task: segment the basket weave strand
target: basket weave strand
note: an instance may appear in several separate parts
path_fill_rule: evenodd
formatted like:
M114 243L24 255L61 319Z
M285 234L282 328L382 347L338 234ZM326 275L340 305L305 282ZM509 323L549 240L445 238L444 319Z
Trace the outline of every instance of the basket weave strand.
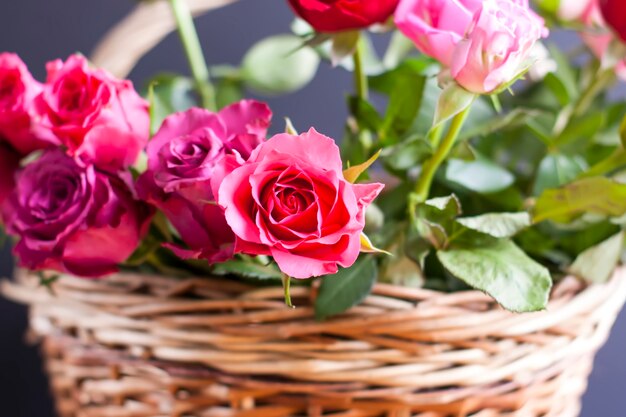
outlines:
M31 333L43 340L43 349L61 417L201 417L374 416L407 417L576 417L595 351L603 344L626 297L626 270L619 268L608 284L585 287L572 277L558 283L547 312L517 315L504 311L481 292L467 292L450 294L378 284L365 303L328 322L316 322L312 306L316 289L292 288L296 310L284 306L282 288L259 288L234 281L212 278L180 280L166 277L120 274L101 281L91 281L62 276L52 291L38 286L38 279L21 270L16 283L4 282L1 291L11 298L31 305Z

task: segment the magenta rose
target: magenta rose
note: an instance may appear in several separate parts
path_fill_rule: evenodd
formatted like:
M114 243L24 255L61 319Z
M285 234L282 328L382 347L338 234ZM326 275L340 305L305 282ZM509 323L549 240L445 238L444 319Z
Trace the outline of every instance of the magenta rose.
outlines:
M19 165L20 155L11 148L5 144L0 143L0 207L13 190L15 185L15 181L14 177Z
M111 171L116 171L133 164L144 147L149 135L149 122L148 103L138 95L130 81L116 79L104 70L90 68L85 58L79 55L72 55L64 62L58 60L47 63L48 77L42 93L38 99L37 106L41 116L41 124L62 144L67 148L69 155L74 156L80 163L87 164L93 163L99 168Z
M242 163L265 137L271 118L271 110L263 103L245 100L228 107L216 114L204 109L194 108L187 111L174 114L166 118L160 129L148 145L148 169L139 180L138 188L141 195L165 214L189 249L168 245L180 258L201 258L213 263L223 261L232 257L235 237L225 220L223 211L216 203L210 184L215 172L222 169L221 161L227 155L232 155Z
M450 69L452 77L462 86L473 93L482 94L492 93L508 84L530 67L531 63L529 58L532 48L539 39L548 34L543 20L529 8L527 0L493 0L483 2L482 7L476 14L465 36L454 49Z
M356 260L361 248L360 237L365 224L364 214L367 207L383 188L383 184L352 184L344 179L339 151L333 140L311 129L308 133L298 136L280 134L261 144L252 154L248 161L240 166L227 169L224 179L214 178L214 191L218 196L218 202L225 210L226 220L237 237L235 251L255 255L271 255L283 272L292 277L301 279L336 273L339 266L350 267ZM232 156L224 162L234 162Z
M49 150L44 153L41 158L29 164L17 175L15 189L10 195L3 206L3 215L7 231L19 238L14 250L22 266L34 270L51 269L87 277L96 277L117 271L117 265L125 261L137 247L150 222L151 212L148 206L135 199L125 182L118 178L98 171L92 166L83 167L59 150Z
M398 28L405 36L412 40L418 49L423 53L436 59L445 66L450 66L454 49L464 36L473 19L474 14L482 7L482 0L401 0L395 14L395 21Z
M44 148L51 145L50 141L43 140L36 135L34 127L37 118L34 103L35 99L42 89L42 85L32 77L26 66L16 54L10 53L0 53L0 142L5 141L24 156L35 150Z

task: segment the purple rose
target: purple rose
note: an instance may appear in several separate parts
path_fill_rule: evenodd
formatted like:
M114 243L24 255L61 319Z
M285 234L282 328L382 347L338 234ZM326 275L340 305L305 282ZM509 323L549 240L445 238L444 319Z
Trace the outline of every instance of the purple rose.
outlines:
M0 53L0 142L6 141L21 154L25 155L35 150L44 148L51 145L50 141L42 140L35 132L35 122L37 118L34 103L35 99L42 89L42 85L34 79L23 62L15 53Z
M15 188L3 206L3 215L7 231L20 239L14 249L21 265L33 270L52 269L87 277L95 277L115 272L118 265L127 259L137 247L150 222L151 212L148 206L136 200L125 182L119 178L98 171L92 166L82 167L74 160L58 150L49 150L44 153L41 158L29 164L17 175Z
M225 219L223 211L216 203L211 188L211 181L217 169L222 169L221 161L228 154L242 161L264 140L271 118L271 110L263 103L245 100L228 107L216 114L204 109L195 108L169 116L148 145L148 169L138 181L138 190L142 197L163 212L178 232L188 249L173 245L168 245L179 257L187 259L206 259L210 262L221 262L232 257L235 237Z

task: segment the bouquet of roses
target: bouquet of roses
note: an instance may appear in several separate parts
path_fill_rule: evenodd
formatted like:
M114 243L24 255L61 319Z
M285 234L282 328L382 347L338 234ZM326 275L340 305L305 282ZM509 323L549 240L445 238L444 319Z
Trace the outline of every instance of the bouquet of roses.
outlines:
M376 281L450 291L473 287L489 294L506 309L521 312L544 309L554 280L569 273L591 282L607 281L622 256L626 207L626 102L610 100L607 93L619 76L626 78L626 10L620 0L540 0L533 11L527 0L288 0L298 17L290 35L273 36L254 45L239 68L205 65L189 12L181 0L171 2L194 78L161 75L148 85L144 100L128 80L120 80L78 55L48 63L46 83L37 82L16 54L0 54L0 204L4 228L15 240L14 252L22 267L99 278L123 268L174 275L211 274L266 283L282 282L288 304L290 283L308 285L322 276L316 307L319 318L339 313L363 301ZM291 92L312 80L321 59L355 75L355 94L347 99L350 112L340 150L335 141L312 128L300 135L288 119L285 132L268 137L272 113L267 103L243 98L247 89L268 95ZM566 53L542 44L553 25L579 32L585 47ZM389 42L381 59L371 41Z

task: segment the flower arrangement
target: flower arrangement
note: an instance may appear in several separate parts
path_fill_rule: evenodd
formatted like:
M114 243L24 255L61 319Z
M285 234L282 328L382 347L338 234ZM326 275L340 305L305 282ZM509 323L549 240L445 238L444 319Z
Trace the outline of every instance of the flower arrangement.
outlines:
M341 313L363 301L376 281L452 292L472 288L486 292L508 311L527 312L545 309L553 282L568 273L592 283L607 281L622 257L626 208L626 103L608 96L618 78L626 78L626 24L623 4L617 0L538 0L534 11L526 0L288 0L297 17L290 35L273 36L253 46L240 67L206 67L189 12L181 0L170 0L194 78L161 75L150 83L143 99L130 81L117 79L103 69L93 68L80 54L48 63L46 83L37 82L16 54L0 54L0 204L4 229L15 241L14 252L21 266L34 271L57 271L87 278L101 278L120 269L183 276L207 274L225 276L263 284L281 282L290 306L290 285L320 285L315 310L319 319ZM347 99L350 112L341 146L314 128L300 134L288 119L285 131L268 138L273 114L266 103L244 98L246 88L266 95L288 93L309 83L322 59L355 75L355 94ZM559 26L579 32L586 48L566 53L543 45L551 30ZM372 44L372 37L390 41L381 60ZM42 283L51 284L50 274L42 274Z

